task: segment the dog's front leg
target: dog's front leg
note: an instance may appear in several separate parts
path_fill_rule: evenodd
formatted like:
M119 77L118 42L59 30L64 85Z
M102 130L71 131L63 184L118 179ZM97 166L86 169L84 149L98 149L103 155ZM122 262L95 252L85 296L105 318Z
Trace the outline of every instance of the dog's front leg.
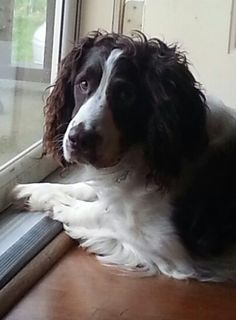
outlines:
M55 203L49 213L49 216L53 219L59 221L68 226L79 227L97 228L102 225L103 225L103 221L108 212L103 202L99 200L92 202L88 202L84 201L76 200L73 205L74 206L69 206L60 202L55 202Z
M63 204L73 206L77 199L87 201L94 201L98 198L94 190L88 184L81 182L82 183L68 184L61 184L43 183L21 184L17 185L13 190L13 196L15 200L20 201L26 206L29 211L51 211L52 208L56 201Z

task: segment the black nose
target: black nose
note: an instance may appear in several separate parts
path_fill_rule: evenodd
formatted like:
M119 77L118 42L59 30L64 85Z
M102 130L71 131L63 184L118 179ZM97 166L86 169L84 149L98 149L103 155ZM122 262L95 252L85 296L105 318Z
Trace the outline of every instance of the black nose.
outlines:
M91 151L95 148L97 144L101 139L101 138L96 131L96 128L89 129L85 129L84 123L80 123L80 124L73 127L70 130L68 137L71 147L79 151Z

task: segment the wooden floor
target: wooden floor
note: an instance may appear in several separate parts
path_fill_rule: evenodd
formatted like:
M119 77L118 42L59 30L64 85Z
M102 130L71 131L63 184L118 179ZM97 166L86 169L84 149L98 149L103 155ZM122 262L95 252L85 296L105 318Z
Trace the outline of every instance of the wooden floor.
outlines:
M157 319L164 320L236 320L236 286L228 284L204 284L193 281L175 281L162 276L154 278L132 278L116 275L111 270L101 266L95 259L74 247L21 301L7 316L5 320L34 320L38 319L49 320L76 320L80 319L107 320L114 320L118 319L133 320Z

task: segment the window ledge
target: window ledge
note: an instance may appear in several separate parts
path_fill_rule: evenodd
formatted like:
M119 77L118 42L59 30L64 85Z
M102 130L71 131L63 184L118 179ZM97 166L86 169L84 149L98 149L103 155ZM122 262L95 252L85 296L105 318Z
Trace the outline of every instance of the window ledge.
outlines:
M9 310L24 293L32 287L35 282L48 271L51 267L75 242L62 232L62 224L49 218L44 214L39 212L35 213L17 212L10 207L0 215L0 272L0 299L1 303L0 312L0 316ZM72 183L78 180L78 170L72 167L61 174L61 170L58 170L44 180L48 182L67 183Z
M18 272L16 276L11 279L0 291L0 320L35 284L39 280L43 277L62 256L76 243L64 233L62 232L53 240L41 251L22 269Z
M17 241L4 252L0 257L0 290L39 252L62 231L62 226L60 222L54 221L47 217L44 217L37 223L26 233Z

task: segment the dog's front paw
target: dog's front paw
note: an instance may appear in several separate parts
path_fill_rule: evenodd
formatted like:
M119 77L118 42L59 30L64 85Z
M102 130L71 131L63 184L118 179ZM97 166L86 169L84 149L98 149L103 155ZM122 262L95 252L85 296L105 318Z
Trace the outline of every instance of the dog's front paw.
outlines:
M63 226L64 230L67 235L73 239L78 240L78 238L81 242L80 241L81 246L83 242L84 241L88 238L92 231L87 228L82 227L78 226L73 226L64 223Z
M60 222L64 224L68 224L69 222L69 215L72 213L69 211L73 210L71 208L66 206L62 204L55 204L52 209L49 213L49 217Z
M67 205L71 205L74 200L70 197L55 189L52 191L50 187L47 183L36 183L34 184L20 184L15 187L12 192L14 200L17 204L23 207L29 211L51 211L56 204L61 203Z
M32 184L19 184L15 186L11 192L11 197L13 201L15 206L29 210L30 210L30 205L32 193L34 192L34 188L33 188Z

